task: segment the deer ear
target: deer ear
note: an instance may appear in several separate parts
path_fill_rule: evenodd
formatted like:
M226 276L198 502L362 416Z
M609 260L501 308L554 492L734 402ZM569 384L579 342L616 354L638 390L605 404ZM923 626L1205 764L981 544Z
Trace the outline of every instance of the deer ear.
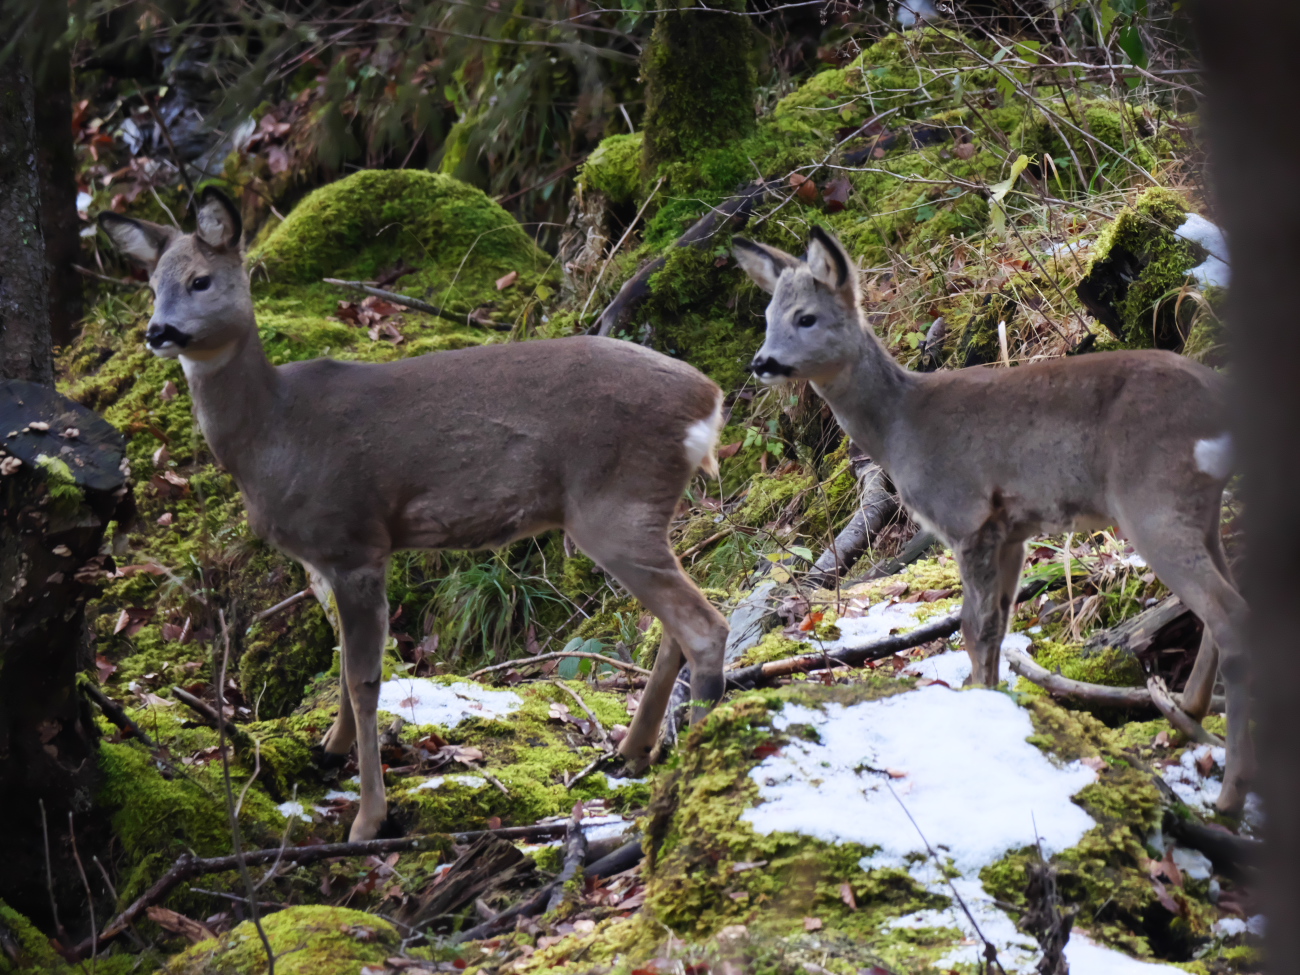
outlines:
M815 280L834 292L840 292L848 288L856 288L856 269L854 263L840 242L827 231L818 225L813 225L806 261Z
M202 242L217 251L238 251L242 232L242 221L236 205L223 193L211 185L202 190L197 215L197 235Z
M754 242L742 237L733 237L733 254L738 264L762 290L770 294L774 291L777 281L784 270L797 264L797 260L790 255L775 248Z
M155 268L163 252L178 234L175 230L152 222L126 217L112 211L102 211L96 221L109 237L118 251L139 264L150 272Z

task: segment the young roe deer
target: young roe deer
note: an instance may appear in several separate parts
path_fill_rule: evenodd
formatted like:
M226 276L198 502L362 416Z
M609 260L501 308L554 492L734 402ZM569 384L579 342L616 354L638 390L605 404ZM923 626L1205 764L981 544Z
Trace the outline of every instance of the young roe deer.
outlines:
M1009 625L1028 538L1046 532L1118 526L1154 571L1205 624L1205 636L1184 696L1185 708L1199 720L1208 710L1220 656L1230 717L1227 766L1218 808L1233 813L1241 808L1253 767L1247 662L1243 642L1247 607L1231 581L1220 535L1222 492L1230 472L1230 440L1226 434L1226 379L1208 368L1166 351L1104 352L1007 368L976 368L930 373L912 373L896 363L860 315L858 269L839 241L814 226L806 260L737 237L736 261L772 298L766 310L766 336L749 369L765 384L808 379L853 441L888 473L910 513L948 543L957 558L963 583L962 634L973 668L968 684L996 685L1001 644Z
M723 406L720 388L690 366L629 342L585 336L441 352L382 364L313 360L272 367L259 339L247 272L243 266L239 212L226 197L211 188L200 197L196 232L189 234L107 212L98 219L119 250L147 267L156 301L145 339L156 356L181 359L199 425L215 458L235 476L254 531L326 581L337 603L343 647L340 712L322 744L328 753L342 756L357 741L362 797L351 840L373 838L387 817L376 718L388 617L386 574L390 554L399 549L490 548L558 527L664 623L664 637L647 689L620 751L634 770L647 763L678 669L690 662L694 700L714 703L721 695L726 622L683 571L668 541L669 524L689 480L699 467L716 475L715 443Z

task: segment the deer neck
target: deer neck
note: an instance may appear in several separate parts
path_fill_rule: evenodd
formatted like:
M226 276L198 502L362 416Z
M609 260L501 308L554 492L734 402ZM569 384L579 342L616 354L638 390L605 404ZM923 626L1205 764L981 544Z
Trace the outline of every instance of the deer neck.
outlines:
M254 327L224 348L199 356L180 356L190 389L195 415L205 439L218 462L237 476L244 459L255 453L259 445L267 443L267 432L274 422L280 382L277 370L268 360Z
M840 425L849 435L852 441L888 472L892 453L898 450L899 432L905 420L904 399L918 378L896 362L864 322L860 354L831 378L812 384L815 390L830 407Z

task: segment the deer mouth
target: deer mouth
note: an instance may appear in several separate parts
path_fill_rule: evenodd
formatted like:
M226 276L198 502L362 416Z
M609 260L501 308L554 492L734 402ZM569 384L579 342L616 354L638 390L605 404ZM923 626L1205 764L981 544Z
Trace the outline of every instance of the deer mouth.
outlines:
M761 358L757 357L748 365L748 370L762 382L772 384L793 378L795 370L792 366L786 365L771 356Z
M170 324L160 325L151 324L146 331L146 343L155 354L164 354L173 349L178 351L188 345L191 337Z

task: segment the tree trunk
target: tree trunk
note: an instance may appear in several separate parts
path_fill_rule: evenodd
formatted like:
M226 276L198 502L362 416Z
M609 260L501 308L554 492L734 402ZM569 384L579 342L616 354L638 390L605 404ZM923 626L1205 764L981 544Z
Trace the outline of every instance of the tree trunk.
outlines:
M0 249L0 378L23 379L52 385L53 369L49 306L49 278L45 252L36 135L36 93L27 70L16 55L0 63L0 224L4 229L5 244Z
M68 814L77 816L77 842L84 862L106 833L103 817L89 816L97 767L95 722L77 688L78 675L92 668L83 606L113 565L101 548L109 520L126 521L130 511L122 436L102 418L45 386L18 380L0 380L0 797L0 832L6 854L0 858L0 898L51 930L51 900L63 904L63 922L80 927L85 918L85 891L70 855ZM48 827L53 890L47 890L45 831Z
M36 85L35 113L36 157L41 190L40 202L49 298L48 312L51 339L54 346L66 346L73 340L82 313L82 280L75 268L80 252L80 224L77 211L76 157L72 134L72 83L70 53L62 43L56 43L39 69ZM62 13L59 4L51 3L43 7L43 13L57 17Z
M1300 6L1280 0L1202 0L1196 8L1202 50L1209 70L1207 115L1216 188L1231 249L1232 276L1228 314L1236 380L1237 414L1233 434L1242 453L1247 522L1245 593L1251 607L1248 657L1259 707L1255 738L1260 760L1259 787L1265 803L1267 852L1262 867L1268 970L1275 975L1300 971L1300 835L1300 726L1296 720L1296 695L1300 687L1300 649L1294 609L1300 586L1300 511L1295 488L1300 479L1300 386L1295 379L1300 357L1293 280L1300 257L1300 129L1276 121L1289 116L1300 96Z
M740 12L745 10L744 0L715 0L706 4L690 0L659 0L659 14L643 58L642 73L646 83L645 160L648 171L655 171L660 163L689 158L703 150L719 148L748 133L754 126L754 70L751 60L753 28L749 18L729 13L707 13L689 8L703 6Z

